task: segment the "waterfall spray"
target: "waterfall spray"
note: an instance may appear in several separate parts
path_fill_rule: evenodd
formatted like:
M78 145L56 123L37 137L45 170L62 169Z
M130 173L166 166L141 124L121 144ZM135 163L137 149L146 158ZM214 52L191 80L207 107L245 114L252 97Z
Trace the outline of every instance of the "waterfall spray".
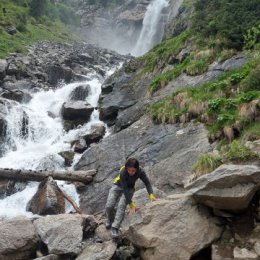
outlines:
M143 23L142 29L138 40L134 48L131 53L134 56L141 56L157 43L161 41L163 34L163 28L161 28L161 24L162 14L163 9L167 7L169 3L168 2L167 0L153 0L149 6L148 7L144 18Z

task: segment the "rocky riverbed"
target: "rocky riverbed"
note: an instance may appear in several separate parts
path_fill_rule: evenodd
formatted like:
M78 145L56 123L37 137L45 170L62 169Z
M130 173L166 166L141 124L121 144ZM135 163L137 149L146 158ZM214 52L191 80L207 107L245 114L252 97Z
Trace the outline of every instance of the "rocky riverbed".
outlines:
M146 106L167 94L167 89L152 97L147 95L147 83L150 79L149 74L137 82L133 80L140 69L140 63L136 60L88 45L66 46L44 42L32 47L27 56L12 55L5 61L0 61L5 67L2 74L1 87L2 101L11 106L13 102L29 102L25 99L17 100L12 96L4 96L7 92L14 93L16 88L23 95L46 89L56 88L59 80L69 81L82 80L94 71L102 78L105 74L104 66L113 66L130 59L123 67L103 82L98 108L100 112L100 119L106 122L110 127L111 134L102 140L105 126L94 127L91 134L86 134L83 139L88 146L82 149L83 154L75 166L75 170L97 169L97 173L92 182L86 185L77 183L80 200L79 205L84 214L64 214L64 200L57 186L51 182L47 185L40 185L38 195L33 199L42 203L29 202L28 209L46 215L55 207L61 214L45 217L1 219L1 234L6 234L0 238L0 259L98 259L102 260L117 259L133 259L156 260L161 257L166 260L177 259L257 259L259 255L258 225L259 213L258 177L260 169L258 165L226 165L188 185L191 173L190 169L200 153L211 151L215 148L208 142L208 134L203 125L193 122L186 125L156 125L146 114ZM122 240L115 242L111 240L109 232L105 229L103 211L109 188L120 167L128 156L139 158L154 187L158 201L149 204L146 192L139 183L134 199L139 208L135 217L126 217L121 233ZM188 78L182 75L174 82L174 88L182 88L184 80L195 85L231 68L245 62L240 56L214 66L222 69L211 70L199 78ZM71 95L82 103L88 91L87 87L79 89ZM71 104L64 104L61 114L65 120L73 120L73 112L66 115ZM39 65L31 69L25 65L19 67L18 64L25 64L26 58ZM47 63L54 63L57 69L49 70ZM2 182L2 190L7 189L8 183ZM46 208L51 201L57 203ZM36 77L40 71L43 78ZM63 156L70 160L68 154ZM53 191L47 195L46 190ZM27 83L21 87L23 81Z

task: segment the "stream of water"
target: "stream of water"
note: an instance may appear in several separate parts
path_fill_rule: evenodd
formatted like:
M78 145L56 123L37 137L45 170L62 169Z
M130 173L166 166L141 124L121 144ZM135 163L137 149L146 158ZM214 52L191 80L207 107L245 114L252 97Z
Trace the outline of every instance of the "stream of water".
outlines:
M89 122L65 133L60 115L61 108L63 103L69 100L71 92L79 86L86 85L90 86L89 96L85 100L94 107L97 107L99 96L101 92L101 85L103 80L97 74L88 75L91 79L84 82L80 82L64 85L54 90L43 91L33 94L31 101L27 104L18 104L12 107L8 112L7 120L8 124L7 134L6 151L4 155L0 160L0 168L28 169L37 170L65 170L64 159L57 153L71 149L71 141L75 140L80 136L89 132L92 125L98 123L104 123L99 120L99 111L94 109ZM12 217L20 215L32 216L32 213L26 211L26 205L35 193L39 184L31 181L24 190L0 200L0 217ZM58 184L60 188L66 191L78 205L79 199L74 185L67 184L59 180ZM28 125L26 128L26 137L24 134L24 118L25 112L28 117ZM106 77L112 74L116 68L107 71ZM70 204L66 204L66 212L72 209ZM80 158L80 154L75 156L73 164Z
M161 41L164 32L162 27L161 26L162 12L168 5L169 4L167 0L153 0L148 7L144 18L143 23L142 29L138 40L134 48L131 53L134 56L140 56L144 54L145 53L157 43Z

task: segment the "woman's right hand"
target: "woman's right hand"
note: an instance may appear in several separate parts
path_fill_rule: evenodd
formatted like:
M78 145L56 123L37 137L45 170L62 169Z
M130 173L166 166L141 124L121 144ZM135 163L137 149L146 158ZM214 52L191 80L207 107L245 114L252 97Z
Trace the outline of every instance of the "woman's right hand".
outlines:
M136 207L132 207L131 209L130 207L129 214L130 216L135 215L136 211Z

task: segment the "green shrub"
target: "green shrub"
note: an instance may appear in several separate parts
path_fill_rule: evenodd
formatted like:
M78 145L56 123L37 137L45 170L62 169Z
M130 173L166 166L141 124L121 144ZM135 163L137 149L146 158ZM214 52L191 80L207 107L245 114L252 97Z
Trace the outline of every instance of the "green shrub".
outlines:
M243 130L241 137L241 140L244 142L248 141L252 141L259 140L260 138L260 123L258 122L259 123L255 123L251 124Z
M190 31L186 31L176 37L173 38L162 42L154 47L153 49L143 56L139 58L139 59L144 66L143 73L150 72L151 72L155 69L159 62L160 62L160 64L167 62L170 57L179 53L183 47L185 42L188 38L190 35Z
M228 111L227 111L224 113L219 114L217 118L217 122L222 126L227 125L229 125L235 122L237 118L237 116L236 115L231 113Z
M208 154L201 154L198 159L196 163L192 166L192 169L196 178L200 177L200 176L204 175L213 171L222 164L220 157L214 155Z
M260 24L257 24L259 25L253 27L247 31L246 35L244 36L245 38L245 49L254 49L259 42L260 40Z
M194 15L192 23L192 27L195 32L199 34L203 37L215 36L227 39L226 42L222 41L227 48L233 48L241 50L244 44L244 36L248 30L255 26L259 26L259 18L260 2L257 0L242 0L238 1L220 0L195 0L195 8Z
M208 69L208 63L205 59L201 59L197 61L195 61L188 66L187 65L186 72L187 74L192 76L199 75L207 71Z
M249 91L245 93L240 94L237 98L238 102L240 103L238 104L244 103L248 103L252 101L253 100L260 98L260 91L254 90L250 91Z
M240 82L245 78L245 74L241 73L236 73L232 75L231 74L230 81L232 85L234 85L238 84Z
M260 64L258 64L254 69L253 67L248 76L248 77L244 83L245 83L246 87L246 89L259 90L260 92Z
M247 147L238 141L236 140L234 140L229 146L227 153L225 154L225 158L231 161L237 161L237 162L250 160L255 159L258 157L258 156Z
M218 112L223 105L224 104L224 100L221 98L215 98L217 99L213 99L208 102L208 107L209 113Z
M36 19L38 19L43 16L47 14L48 1L46 0L32 0L30 4L30 14Z

